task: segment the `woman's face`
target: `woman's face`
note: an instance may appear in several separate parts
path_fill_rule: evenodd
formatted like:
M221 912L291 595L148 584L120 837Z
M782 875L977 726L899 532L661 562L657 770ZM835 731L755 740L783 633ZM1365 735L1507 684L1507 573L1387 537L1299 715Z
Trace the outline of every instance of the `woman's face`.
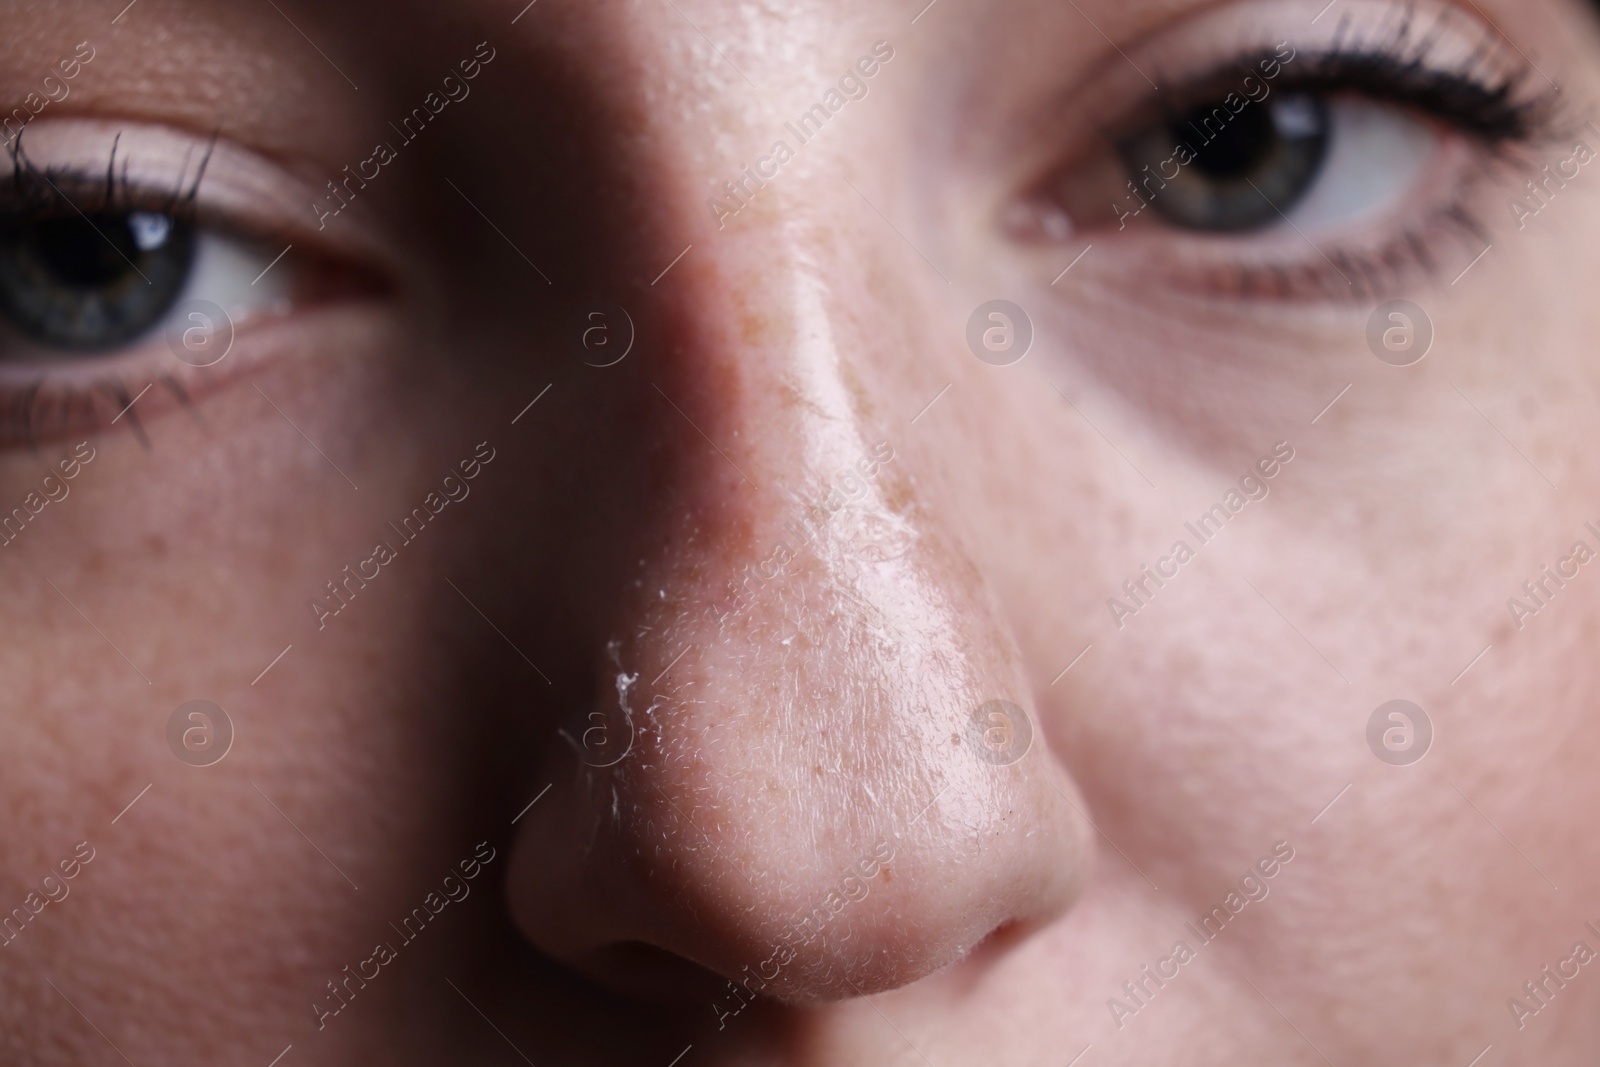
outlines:
M1005 1L380 3L12 2L0 58L10 171L0 184L0 680L0 1062L12 1064L1124 1064L1591 1064L1600 1046L1600 723L1590 712L1600 620L1600 458L1593 441L1600 262L1600 23L1576 0Z

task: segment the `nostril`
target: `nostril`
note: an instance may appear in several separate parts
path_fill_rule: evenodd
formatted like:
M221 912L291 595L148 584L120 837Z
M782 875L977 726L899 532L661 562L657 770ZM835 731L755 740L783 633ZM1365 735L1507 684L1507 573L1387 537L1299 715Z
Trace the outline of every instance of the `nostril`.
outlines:
M964 995L973 991L1000 959L1028 940L1037 927L1035 923L1007 919L981 938L963 955L938 973L948 990L958 995Z
M989 960L1066 909L1079 891L1087 836L1062 785L1062 771L1033 729L1026 699L1018 658L973 565L933 531L864 558L843 524L803 529L811 541L792 568L760 572L764 563L801 550L783 500L724 491L733 474L713 466L707 493L717 506L699 519L674 517L635 602L629 593L594 671L595 702L565 718L537 777L563 783L519 824L509 889L518 926L546 954L622 993L656 1003L693 997L728 1014L758 1002L774 1011L879 993L928 977L978 952ZM882 513L904 533L917 525L891 509Z
M592 980L615 993L640 1001L675 1004L710 1003L723 992L727 984L726 978L674 952L646 942L634 940L615 943L593 950L581 960L571 962Z
M984 971L998 958L1007 954L1030 937L1035 928L1035 924L1014 920L1009 920L999 924L971 948L961 962L972 966L977 971Z

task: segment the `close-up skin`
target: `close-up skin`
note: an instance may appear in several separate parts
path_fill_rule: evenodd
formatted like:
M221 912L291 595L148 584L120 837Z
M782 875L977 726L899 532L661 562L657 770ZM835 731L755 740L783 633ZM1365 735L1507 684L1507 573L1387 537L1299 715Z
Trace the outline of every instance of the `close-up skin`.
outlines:
M330 1067L356 1064L1139 1067L1592 1066L1600 1057L1600 657L1600 303L1600 7L1578 0L340 0L0 0L0 946L0 1065Z

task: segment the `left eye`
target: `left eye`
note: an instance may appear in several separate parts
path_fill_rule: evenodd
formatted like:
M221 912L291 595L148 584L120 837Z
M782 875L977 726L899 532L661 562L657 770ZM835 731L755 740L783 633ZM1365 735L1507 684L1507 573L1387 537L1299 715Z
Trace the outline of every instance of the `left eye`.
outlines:
M42 214L19 209L0 220L0 308L23 335L41 345L82 350L109 349L132 342L155 326L185 290L195 264L198 240L193 221L181 216L156 212L125 210Z
M1237 115L1222 106L1196 108L1147 127L1122 140L1117 147L1129 175L1149 198L1151 207L1171 223L1198 231L1247 232L1274 224L1302 200L1319 178L1333 133L1329 107L1320 97L1307 93L1281 93L1264 102L1247 104Z

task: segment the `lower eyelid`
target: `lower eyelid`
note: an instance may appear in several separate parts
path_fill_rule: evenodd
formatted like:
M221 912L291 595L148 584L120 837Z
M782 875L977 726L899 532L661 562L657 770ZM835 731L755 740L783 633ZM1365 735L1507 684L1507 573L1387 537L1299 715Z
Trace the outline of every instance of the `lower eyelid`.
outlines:
M103 351L69 351L26 338L0 315L0 448L39 445L72 436L95 435L113 427L143 437L142 425L175 408L195 405L248 373L286 355L272 339L274 326L316 316L321 307L390 295L393 289L377 276L351 264L290 245L270 245L200 226L187 281L174 303L155 324L131 342Z
M277 365L321 353L330 334L345 336L338 346L347 348L353 337L364 336L373 315L388 308L382 303L323 309L309 308L281 317L264 314L245 319L233 333L225 357L210 366L193 366L177 359L166 336L151 337L104 359L32 368L0 365L0 449L33 447L124 431L145 440L145 428L183 408L190 408L204 422L203 408L209 397L237 389Z
M1405 205L1353 227L1334 225L1313 233L1285 225L1255 235L1222 237L1182 232L1158 222L1101 235L1077 234L1066 242L1075 247L1091 241L1096 253L1077 268L1116 290L1151 292L1151 286L1162 286L1173 298L1190 297L1209 307L1218 299L1275 302L1358 303L1380 298L1419 281L1448 277L1479 253L1490 238L1478 212L1491 202L1490 172L1481 167L1455 174L1426 204L1409 210ZM1046 280L1059 270L1060 249L1054 247L1039 266Z

